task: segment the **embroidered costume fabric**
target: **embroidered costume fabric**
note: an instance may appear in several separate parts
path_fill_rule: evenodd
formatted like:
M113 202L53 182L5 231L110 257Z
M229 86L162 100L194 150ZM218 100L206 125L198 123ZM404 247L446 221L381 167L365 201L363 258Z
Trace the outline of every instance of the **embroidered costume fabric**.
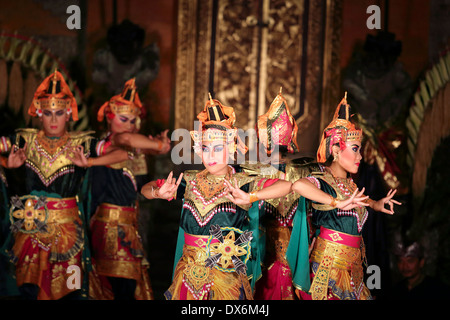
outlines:
M255 299L264 300L293 300L295 296L291 270L286 257L287 250L291 239L292 226L294 219L301 219L303 217L296 218L300 195L294 192L290 192L285 197L265 200L258 203L264 214L262 227L265 232L265 247L262 277L256 282ZM272 154L276 147L286 147L288 152L293 153L298 151L297 138L298 126L290 111L286 100L282 95L281 90L271 104L267 113L258 118L257 127L258 138L268 155ZM292 161L281 159L281 155L279 160L275 159L275 163L267 164L244 164L244 169L247 173L273 178L277 178L293 182L310 174L313 163L308 163L307 165ZM297 234L297 242L303 235ZM306 215L303 218L306 222Z
M298 288L302 299L371 299L370 292L362 281L363 273L363 264L365 260L364 246L361 235L362 229L368 213L365 207L358 207L352 210L345 211L311 202L311 224L313 228L313 236L317 238L310 259L312 284L310 288ZM324 171L320 172L314 172L310 175L320 184L320 189L338 199L343 199L351 193L354 187L354 183L350 178L346 180L334 178L330 173ZM288 261L293 265L307 261L309 256L305 253L299 254L293 242L288 248ZM299 271L299 276L305 277L305 272ZM308 208L304 204L303 209L305 215ZM294 230L297 227L294 222Z
M26 144L26 159L23 173L26 178L23 185L14 187L18 193L16 199L22 197L25 205L26 197L35 204L37 199L42 195L48 199L47 209L37 208L26 213L11 205L10 217L12 225L23 226L15 228L16 232L12 233L5 242L4 247L10 255L12 260L15 264L17 284L31 283L40 287L38 299L59 299L74 290L66 287L65 282L70 275L65 272L69 265L77 265L86 272L90 261L86 261L85 268L82 268L82 260L89 257L88 248L85 247L87 236L85 228L84 213L76 197L81 187L86 170L74 165L69 158L74 147L80 145L84 147L85 156L89 156L93 150L95 143L89 132L77 133L67 133L56 139L50 139L45 136L42 131L35 129L22 129L17 131L15 135L2 138L10 142L11 147L17 146L22 147ZM82 291L87 298L86 287Z
M124 207L106 203L102 203L97 209L96 213L92 218L90 227L93 259L96 273L99 277L103 287L102 292L96 292L96 299L110 299L113 295L109 284L104 277L113 277L131 279L136 280L137 285L134 297L138 300L149 300L153 299L153 293L148 273L149 264L145 258L141 239L138 233L137 211L136 207Z
M291 192L284 197L257 202L257 204L262 212L264 221L260 227L264 229L265 244L264 258L262 276L256 281L255 299L262 300L291 300L295 299L291 269L286 258L287 249L291 240L292 225L295 219L299 225L301 218L305 221L306 227L306 215L302 216L296 212L299 211L298 205L300 197L296 192ZM302 161L289 161L286 163L267 165L259 163L253 164L243 164L243 171L251 175L262 176L271 179L276 178L291 181L295 181L310 174L316 165L310 162L303 163L303 158ZM295 234L296 241L300 241L305 242L304 246L307 251L308 245L307 228L304 234ZM301 216L296 219L296 214ZM307 286L302 283L302 287Z
M97 299L112 299L114 295L108 277L137 280L134 298L138 300L153 300L153 292L148 274L149 264L145 257L142 240L139 234L138 221L139 210L138 205L138 186L133 170L132 158L122 162L107 166L98 166L90 169L92 198L89 211L93 215L90 221L90 231L92 242L92 254L95 265L95 286L102 286L102 290L94 290ZM138 119L142 108L134 78L126 81L122 93L113 97L101 107L98 113L98 120L102 121L105 114L118 115L122 114L133 115ZM105 138L100 141L96 150L98 156L106 154L108 147L114 146L113 132L108 132ZM133 153L136 151L121 146L121 148Z
M253 232L255 228L250 226L249 222L259 217L249 217L249 206L241 207L234 204L225 197L217 198L218 194L224 190L223 180L226 176L214 176L204 171L186 171L178 190L177 197L183 199L183 206L180 221L180 235L178 239L173 282L165 295L167 299L188 299L192 298L213 299L252 299L253 297L249 280L254 276L252 272L255 264L252 259L258 256L258 238L253 237L251 245L251 261L247 261L247 273L239 275L236 271L228 272L221 268L204 267L205 259L220 248L212 247L212 251L202 252L200 261L198 250L205 245L212 226L219 226L223 228L234 228L240 231L249 230ZM255 177L251 177L243 173L237 173L233 169L229 178L236 179L240 188L247 191L261 188L265 180ZM201 283L194 281L194 275L203 274ZM201 240L186 242L187 235ZM224 230L222 235L226 236L229 232Z
M28 282L40 285L39 299L58 299L72 291L65 285L70 275L66 271L68 266L73 265L81 266L81 251L84 246L84 231L79 214L76 198L59 199L46 197L47 204L45 210L42 206L35 209L46 213L46 219L41 221L42 226L33 225L29 228L16 230L14 244L11 250L11 257L16 266L16 277L18 287ZM23 214L18 213L22 210L11 206L11 223L24 221L29 214L31 210L25 206ZM37 202L38 196L25 196L33 201L33 205Z

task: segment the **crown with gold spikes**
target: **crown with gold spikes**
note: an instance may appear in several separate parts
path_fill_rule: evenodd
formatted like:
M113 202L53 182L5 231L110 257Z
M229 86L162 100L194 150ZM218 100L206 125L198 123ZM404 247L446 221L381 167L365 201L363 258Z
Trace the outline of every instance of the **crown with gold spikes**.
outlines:
M65 108L67 113L71 114L74 121L78 120L78 107L74 96L61 73L55 69L55 71L50 75L40 84L35 93L31 104L28 110L28 114L32 116L42 116L42 110L49 109L60 109Z
M236 119L235 115L234 108L225 106L219 101L215 99L212 99L211 94L209 94L209 100L206 101L204 109L197 116L201 126L195 130L189 132L194 142L194 149L198 154L201 150L201 146L202 142L206 141L210 142L215 141L224 141L228 146L228 151L233 154L238 147L244 154L248 149L242 142L237 134L237 129L234 125Z
M141 114L142 106L137 90L135 83L135 78L132 78L125 83L123 91L119 94L114 96L108 101L103 104L100 108L97 114L97 120L102 121L105 114L110 112L114 114L128 114L133 115L137 117Z
M347 141L362 141L362 130L357 128L350 120L351 116L350 107L347 102L347 91L345 95L337 107L335 111L333 119L328 126L324 129L318 151L317 152L317 161L320 163L325 163L332 153L332 145L338 144L341 150L345 149Z
M278 145L285 146L288 148L288 152L293 153L298 151L297 137L298 127L294 117L292 116L286 100L282 95L282 90L281 86L279 92L271 104L267 113L258 117L257 126L257 132L259 141L265 146L267 154L271 154L273 148L273 144Z

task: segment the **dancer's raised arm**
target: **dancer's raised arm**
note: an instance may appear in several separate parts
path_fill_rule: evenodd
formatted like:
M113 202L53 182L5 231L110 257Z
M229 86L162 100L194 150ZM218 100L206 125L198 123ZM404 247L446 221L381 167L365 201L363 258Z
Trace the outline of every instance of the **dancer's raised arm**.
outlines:
M223 180L227 188L227 192L226 197L236 204L241 205L247 205L259 200L265 200L273 198L277 198L282 197L286 195L291 191L292 183L288 181L282 180L278 180L269 186L263 188L257 191L252 192L248 193L242 190L238 186L237 181L234 181L234 186L229 180Z
M321 190L306 178L302 178L293 183L292 189L299 194L307 199L323 204L329 205L333 207L345 210L350 210L356 207L361 206L367 206L370 204L365 201L370 197L364 195L364 187L359 193L357 188L350 197L344 200L338 200L327 193Z
M164 183L159 188L157 181L153 181L149 182L142 187L141 192L147 199L165 199L167 200L173 198L176 194L178 187L182 181L183 173L181 173L178 179L173 178L173 172L170 173Z

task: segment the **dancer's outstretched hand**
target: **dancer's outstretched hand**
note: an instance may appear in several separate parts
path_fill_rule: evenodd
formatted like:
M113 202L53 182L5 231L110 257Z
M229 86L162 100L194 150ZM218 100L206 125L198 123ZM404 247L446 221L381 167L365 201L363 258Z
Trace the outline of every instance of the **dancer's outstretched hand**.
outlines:
M168 176L163 185L162 185L158 191L159 198L164 199L168 199L172 198L177 190L179 185L181 182L183 175L183 173L181 173L178 179L173 178L173 172L171 171Z
M68 157L76 166L83 167L88 167L88 159L85 157L84 150L83 146L77 146L71 151L73 152L73 156L67 155L67 159Z
M17 168L23 165L26 159L26 153L25 155L26 146L26 142L23 148L18 148L14 145L12 148L7 160L7 164L8 168Z
M339 201L337 201L336 206L337 208L348 211L356 207L362 206L366 206L370 205L366 202L364 201L368 199L368 196L364 196L364 192L365 188L362 189L359 193L357 188L352 195L352 196L345 200Z
M242 190L238 187L237 181L238 180L234 179L234 185L231 184L231 182L225 179L224 183L226 187L225 192L226 190L225 198L226 196L229 200L238 205L246 205L251 204L250 199L250 194Z
M392 215L394 214L394 204L401 205L401 204L402 203L392 199L392 197L396 194L397 190L397 189L394 190L390 189L390 190L387 195L387 196L375 202L374 201L373 208L376 212L377 211ZM389 209L385 209L385 204L389 204Z

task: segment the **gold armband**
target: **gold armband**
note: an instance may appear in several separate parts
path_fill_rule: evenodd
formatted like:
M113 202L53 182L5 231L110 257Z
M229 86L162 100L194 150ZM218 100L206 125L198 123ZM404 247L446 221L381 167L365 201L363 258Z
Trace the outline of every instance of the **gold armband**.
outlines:
M153 198L159 198L159 196L158 192L159 188L154 188L152 185L152 189L151 193Z
M336 207L337 203L336 197L335 199L333 196L329 195L331 199L330 207L331 205L334 209Z
M256 191L254 192L252 192L248 195L250 195L250 202L252 203L258 201L259 199L256 194L258 192Z

